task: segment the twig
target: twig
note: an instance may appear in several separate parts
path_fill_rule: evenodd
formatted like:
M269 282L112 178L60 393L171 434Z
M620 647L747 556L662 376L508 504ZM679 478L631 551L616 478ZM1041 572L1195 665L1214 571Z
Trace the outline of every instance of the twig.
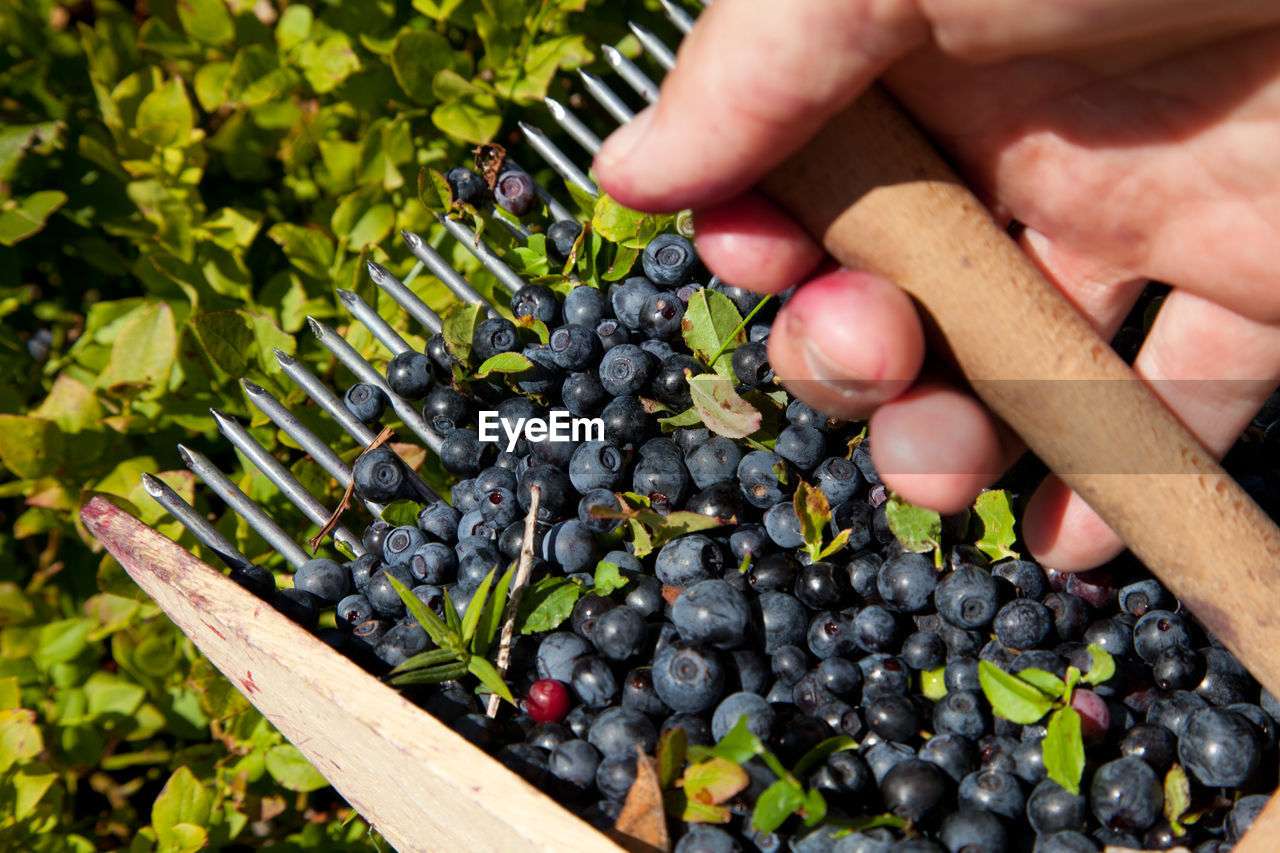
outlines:
M341 516L349 507L354 490L354 476L348 485L341 500L329 518L314 537L308 540L312 555L314 555L321 541L337 527ZM357 458L385 443L394 435L394 431L389 427L384 427L375 439L359 454Z
M533 544L541 492L539 486L533 484L530 491L530 506L525 521L524 533L519 561L508 600L506 617L504 622L495 663L495 667L500 677L505 677L510 660L510 654L515 632L516 619L533 563ZM502 697L493 692L489 697L486 713L491 718L495 717Z

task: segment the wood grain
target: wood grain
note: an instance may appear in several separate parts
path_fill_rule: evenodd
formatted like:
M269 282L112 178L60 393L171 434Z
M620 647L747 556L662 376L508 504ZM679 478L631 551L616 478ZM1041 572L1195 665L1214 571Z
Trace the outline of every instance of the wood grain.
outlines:
M910 293L935 325L978 396L1105 519L1131 549L1273 694L1280 690L1280 570L1280 531L1040 273L884 92L874 87L764 182L764 187L844 265L880 272Z
M623 853L622 848L436 720L213 568L104 499L95 497L82 507L81 518L130 575L229 680L400 853L518 851L522 853Z

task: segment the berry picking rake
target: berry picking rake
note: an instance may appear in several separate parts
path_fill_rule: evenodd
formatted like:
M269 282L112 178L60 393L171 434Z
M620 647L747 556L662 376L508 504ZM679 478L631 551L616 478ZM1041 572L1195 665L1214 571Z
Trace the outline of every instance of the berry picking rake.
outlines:
M834 121L762 187L811 231L840 262L881 272L904 287L936 321L952 354L980 397L1111 524L1133 550L1249 668L1263 685L1280 694L1280 662L1265 639L1280 636L1275 620L1280 532L1043 278L881 90L874 88ZM145 489L202 544L228 564L239 585L100 498L81 510L86 525L184 632L398 850L618 850L609 840L247 591L272 580L160 479L144 474ZM372 280L429 333L440 332L442 320L406 286L423 269L438 277L458 299L499 314L425 239L405 232L404 241L419 263L404 282L375 262L367 267ZM296 570L309 558L297 542L202 454L179 445L185 464ZM367 360L329 326L310 318L314 336L352 375L383 390L404 427L438 454L443 439ZM324 526L331 512L233 418L214 410L219 431L313 523ZM351 484L352 469L267 390L244 380L247 398L342 486ZM286 353L275 352L283 373L362 447L376 438L315 375ZM442 217L443 225L511 295L525 284L467 224ZM565 181L590 194L597 192L588 174L536 127L521 123L527 142ZM356 293L339 290L342 306L394 356L410 345ZM624 85L654 103L659 88L638 65L608 45L602 51ZM585 91L620 124L633 117L627 101L602 78L579 71ZM589 155L601 141L569 108L547 99L553 121ZM1280 829L1280 808L1273 803L1235 850L1250 853L1269 850L1268 835ZM631 29L658 71L671 69L676 55L653 31L632 23ZM1021 356L1016 378L1003 355L988 349L993 327ZM361 540L339 522L328 535L358 556L365 552ZM668 19L683 33L694 24L687 12L663 0ZM573 218L548 190L536 188L553 219ZM410 486L426 502L441 498L414 474ZM621 838L633 850L655 840ZM521 226L507 225L515 240L529 236ZM364 501L376 519L383 506ZM1210 532L1202 519L1219 519Z

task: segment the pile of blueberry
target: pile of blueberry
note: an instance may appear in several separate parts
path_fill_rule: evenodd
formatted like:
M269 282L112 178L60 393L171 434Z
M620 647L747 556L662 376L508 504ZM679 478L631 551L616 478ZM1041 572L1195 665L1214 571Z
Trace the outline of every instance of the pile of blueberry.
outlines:
M421 403L424 418L444 439L441 462L456 479L448 501L422 507L414 524L372 523L362 534L366 555L346 563L317 558L295 573L293 592L276 599L291 617L312 627L329 607L335 621L319 635L379 675L432 646L389 580L395 577L441 617L448 600L461 614L487 574L505 570L519 555L533 485L540 488L532 582L556 575L576 580L582 591L562 625L516 638L507 680L520 704L489 719L468 680L408 688L405 695L598 827L612 826L636 774L635 744L652 755L662 734L679 727L690 745L712 746L741 719L788 768L818 743L840 734L856 741L807 770L802 784L821 793L829 813L815 829L798 814L770 833L752 827L752 806L776 777L758 758L743 762L751 783L728 802L727 824L670 822L678 853L792 850L796 853L1093 852L1109 845L1138 849L1230 850L1276 785L1278 704L1159 583L1129 559L1085 574L1060 575L1022 558L991 561L976 547L968 513L944 519L941 566L897 541L886 517L888 498L856 425L831 421L799 401L785 401L769 445L726 438L698 425L663 433L658 420L691 408L688 376L709 372L681 338L686 306L699 289L718 290L746 318L762 298L707 276L686 238L664 233L645 248L638 273L604 291L582 284L563 294L531 284L510 298L511 312L545 324L547 341L506 318L477 323L465 365L442 336L389 362L385 377L396 394ZM1015 724L994 713L978 677L980 660L1009 672L1090 670L1090 644L1107 651L1116 674L1069 699L1081 717L1087 760L1078 795L1048 779L1041 745L1046 723ZM600 517L599 508L620 510L622 493L642 496L663 517L680 510L714 517L725 523L675 538L641 558L618 518ZM545 419L557 411L603 421L603 440L481 442L476 415L493 409L510 422ZM765 354L774 302L755 314L731 357L738 391L779 391ZM817 562L809 555L792 498L801 481L821 491L830 509L829 534L849 530L846 546ZM353 466L358 496L382 504L410 497L401 460L388 448L365 452ZM500 175L492 194L478 175L457 169L447 176L456 197L519 209L534 193L518 173ZM383 417L387 397L373 385L355 384L345 394L350 412L371 425ZM532 367L504 377L465 379L480 362L507 351L524 355ZM548 252L561 260L573 249L577 223L558 223L549 229ZM601 561L617 566L626 584L601 595L591 587ZM1165 783L1176 764L1186 773L1185 804L1171 812Z

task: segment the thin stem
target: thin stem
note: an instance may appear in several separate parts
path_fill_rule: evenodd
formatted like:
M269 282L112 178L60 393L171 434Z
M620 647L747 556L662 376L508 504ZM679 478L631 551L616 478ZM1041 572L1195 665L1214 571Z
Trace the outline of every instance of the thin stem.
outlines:
M773 298L772 294L765 296L747 315L730 334L715 353L708 361L708 366L714 368L715 363L721 355L723 355L730 342L737 336L739 332L743 331L750 322L763 307Z
M500 677L504 678L510 661L511 646L514 640L516 619L526 585L532 569L534 554L534 538L541 491L539 486L533 485L530 491L530 506L526 517L521 551L507 606L507 612L500 639L500 643L495 662L495 667ZM502 698L496 693L491 693L485 713L491 718L495 717Z

